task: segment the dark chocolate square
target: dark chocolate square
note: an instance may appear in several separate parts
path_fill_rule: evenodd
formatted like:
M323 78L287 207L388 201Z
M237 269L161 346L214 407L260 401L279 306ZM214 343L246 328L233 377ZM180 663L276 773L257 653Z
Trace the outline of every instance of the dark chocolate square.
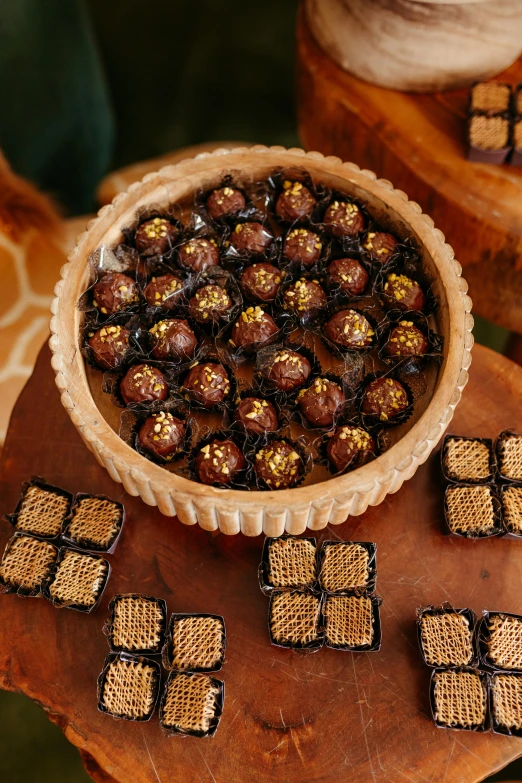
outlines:
M444 477L453 482L463 482L469 484L487 483L493 480L494 474L493 444L491 439L466 437L447 435L444 439L441 454L441 461Z
M321 611L321 598L311 592L305 591L276 591L271 594L269 609L269 628L271 643L277 646L299 649L317 650L323 645L323 637Z
M311 589L315 587L317 578L316 539L290 536L283 536L276 538L266 538L263 549L262 560L259 569L259 581L262 590L266 593L276 590Z
M160 654L165 638L167 608L165 600L138 594L121 594L113 597L109 605L111 612L110 619L106 629L111 649L116 652L123 651L136 655Z
M444 509L446 522L449 530L452 534L469 538L481 538L504 534L501 518L500 502L496 494L489 485L460 485L449 485L445 492Z
M88 613L95 609L100 599L109 577L110 569L109 562L102 557L64 547L60 549L57 561L43 587L43 595L58 608L69 608Z
M380 599L376 596L354 595L329 595L325 597L323 612L325 639L326 646L339 650L352 651L376 651L380 649L381 641L381 631L379 607Z
M497 672L491 676L490 683L490 706L493 730L495 733L522 737L522 674Z
M124 520L124 508L122 504L114 501L105 496L82 494L77 495L69 518L66 523L63 535L64 540L80 548L94 551L109 552L113 549L120 534Z
M417 623L419 643L424 662L429 666L436 668L470 666L476 662L476 652L474 640L474 634L476 622L476 615L469 609L455 609L451 607L444 606L439 608L427 607L417 612Z
M30 481L24 484L21 496L14 513L7 517L17 531L34 535L41 538L52 539L57 538L60 534L65 520L69 513L72 501L72 495L60 488L47 484L44 480L34 476Z
M98 679L98 709L116 718L132 721L148 721L154 712L158 697L159 691L161 669L158 662L142 657L136 657L123 653L109 655L105 660L104 667Z
M318 558L319 584L321 589L331 594L339 594L347 592L370 592L375 588L376 574L376 544L368 542L331 541L323 541Z
M9 593L16 593L20 595L36 597L40 594L44 582L49 576L58 556L58 550L51 544L26 534L16 533L8 542L4 551L0 565L0 592Z
M163 663L165 668L185 671L202 672L216 671L221 669L225 657L226 643L225 623L223 617L210 614L173 614L170 619L163 652Z
M210 737L216 732L224 705L224 683L216 678L198 673L171 672L166 682L160 705L160 724L163 730L169 735L179 734L200 737Z
M485 731L489 729L488 718L487 675L472 669L459 668L447 670L433 669L430 685L430 699L434 721L439 727L447 728L480 731Z

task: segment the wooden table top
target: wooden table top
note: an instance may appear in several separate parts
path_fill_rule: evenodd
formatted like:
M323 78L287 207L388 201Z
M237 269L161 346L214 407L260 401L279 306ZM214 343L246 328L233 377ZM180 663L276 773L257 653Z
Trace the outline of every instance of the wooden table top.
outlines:
M198 527L186 527L130 496L112 481L87 450L61 406L45 346L33 374L16 405L0 463L0 513L13 511L22 482L35 473L71 491L105 493L125 503L128 516L117 550L110 558L114 568L100 606L90 615L55 609L46 600L21 599L14 595L0 596L0 683L3 688L21 692L36 700L80 750L89 773L102 783L193 783L366 783L370 780L475 783L522 754L522 739L437 729L429 717L428 687L430 672L421 662L414 627L416 607L450 601L456 606L522 613L522 541L496 539L473 542L442 535L442 494L436 453L400 491L361 516L319 533L318 538L376 541L378 548L378 591L382 597L383 642L381 652L352 654L325 648L310 656L270 647L267 628L268 601L258 589L257 572L263 539L211 534ZM96 710L96 680L109 649L102 631L110 598L116 593L137 591L167 599L169 611L221 613L226 619L229 643L226 662L219 675L226 683L225 709L217 733L213 739L165 738L155 715L149 724L117 721ZM503 427L519 427L522 419L522 369L497 354L477 345L467 388L450 429L456 433L495 436ZM1 549L13 531L7 521L0 524Z

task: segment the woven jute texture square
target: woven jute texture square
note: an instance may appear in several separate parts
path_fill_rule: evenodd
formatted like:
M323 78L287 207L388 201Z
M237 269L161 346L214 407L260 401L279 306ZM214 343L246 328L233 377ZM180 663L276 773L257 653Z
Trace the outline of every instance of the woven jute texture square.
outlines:
M325 621L325 630L327 643L336 646L356 647L365 646L371 646L374 637L373 616L373 608L371 599L364 596L329 596L326 600L324 611Z
M447 519L451 531L462 534L483 535L495 529L496 523L492 494L489 486L482 486L449 486L446 491Z
M486 480L490 474L490 450L486 444L478 440L468 439L448 438L445 444L443 460L446 474L455 480L462 481Z
M471 118L469 131L470 141L472 145L478 148L488 150L499 150L507 147L509 136L509 121L502 117L488 117L480 115L476 115Z
M515 534L522 535L522 487L513 487L506 487L502 493L502 500L503 516L504 522L508 531Z
M294 593L276 593L271 596L270 627L273 640L277 643L289 644L299 646L308 644L319 638L320 599L316 596L306 593L292 592Z
M113 715L137 719L147 717L151 711L155 702L157 682L157 673L155 668L139 660L130 661L128 660L116 659L109 664L105 677L101 697L102 705Z
M89 543L101 548L109 548L119 531L121 522L122 512L119 505L107 499L92 497L85 497L80 499L74 509L72 518L67 530L68 536L76 541Z
M486 700L486 693L478 673L457 671L444 671L434 673L434 688L435 718L438 723L451 726L469 728L483 725L485 721L487 705Z
M489 634L489 639L487 643L488 658L494 663L496 667L504 669L522 669L522 620L502 614L498 614L489 616L487 627Z
M112 635L112 643L114 647L121 648L128 651L145 650L158 651L161 644L164 621L163 612L158 602L141 596L121 596L115 603L113 612Z
M468 618L460 613L449 613L437 614L423 614L420 621L421 640L425 658L428 664L439 666L460 666L467 665L473 657L472 634L469 624Z
M55 576L49 587L50 598L61 604L76 605L87 607L95 604L103 586L107 571L107 566L103 559L94 557L71 550L66 550L61 561L58 566Z
M36 485L30 485L25 492L17 515L16 528L21 531L30 532L42 536L55 537L60 535L62 524L68 512L69 506L69 499L65 496L42 488Z
M500 726L509 729L522 729L522 677L511 674L495 674L492 678L491 683L492 703L494 720Z
M511 93L509 86L504 84L493 82L484 82L474 85L471 91L471 110L478 111L500 113L506 112L509 108Z
M324 554L321 566L320 577L321 584L324 589L333 592L345 589L351 589L364 586L368 583L369 575L369 554L367 549L358 543L338 543L325 545Z
M513 480L522 480L522 436L518 435L504 435L500 441L498 447L499 468L502 475Z
M202 669L211 670L217 667L221 663L224 653L223 641L224 633L222 619L205 616L187 616L175 618L172 627L172 637L170 641L171 649L171 663L173 669L189 670Z
M275 587L307 586L313 583L316 576L316 563L315 559L316 549L311 542L303 539L282 538L271 541L268 552L268 576L271 584Z
M170 678L166 688L166 694L163 704L161 719L162 724L167 728L176 729L186 732L208 732L216 713L218 690L211 678L201 674L191 674L178 673Z
M12 586L32 590L38 588L49 573L50 566L56 561L57 551L51 544L23 535L14 537L9 541L0 564L0 578L6 583Z

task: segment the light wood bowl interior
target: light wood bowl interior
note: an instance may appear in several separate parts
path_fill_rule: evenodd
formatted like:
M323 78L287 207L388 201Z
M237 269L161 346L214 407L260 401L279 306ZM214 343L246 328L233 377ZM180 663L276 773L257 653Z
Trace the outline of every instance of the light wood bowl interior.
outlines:
M249 149L219 150L166 167L136 183L102 209L83 235L62 271L62 280L57 284L51 319L53 365L64 405L85 442L114 480L122 482L126 490L169 516L177 515L184 524L198 523L205 529L234 533L279 535L285 531L295 533L345 521L347 516L360 514L370 505L378 505L388 493L397 491L432 451L449 423L467 380L472 336L471 304L460 268L444 238L416 203L408 201L406 195L369 172L335 158L300 150L257 146ZM122 241L121 229L135 223L138 208L151 204L163 206L186 199L198 189L216 187L224 173L238 173L242 178L263 179L276 167L300 166L308 170L316 180L360 199L379 222L400 237L413 236L421 249L424 267L433 281L433 290L438 299L437 330L444 336L444 360L438 373L429 373L430 391L417 403L413 418L400 429L401 439L373 462L345 475L287 490L272 492L225 490L194 483L147 460L123 442L116 433L118 416L89 382L87 369L77 343L83 315L77 307L79 297L91 282L88 257L100 244L115 245Z

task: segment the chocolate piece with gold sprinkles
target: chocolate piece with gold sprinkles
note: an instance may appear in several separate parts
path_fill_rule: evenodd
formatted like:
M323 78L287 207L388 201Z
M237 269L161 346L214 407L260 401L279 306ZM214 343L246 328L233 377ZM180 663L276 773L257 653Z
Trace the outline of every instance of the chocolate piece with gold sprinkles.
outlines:
M183 450L187 429L184 421L174 416L170 412L162 411L146 418L138 432L138 442L141 448L152 455L166 461L170 461Z
M283 181L283 189L276 202L275 211L278 216L284 220L289 222L293 222L310 216L317 202L311 191L301 182L287 179Z
M387 276L383 291L385 302L390 307L396 307L403 310L420 311L424 307L426 300L423 292L419 284L407 276L402 274L391 273Z
M203 408L210 409L226 401L230 393L231 386L227 370L221 363L211 362L204 362L193 365L189 370L183 381L182 391L187 395L189 399L200 404Z
M291 311L300 317L306 316L317 312L327 305L327 297L318 280L310 280L301 278L290 285L285 291L283 297L283 304L285 309Z
M305 228L296 228L288 233L284 241L283 250L283 257L289 261L295 261L299 262L305 266L311 266L320 259L323 247L321 237L317 234Z
M152 355L158 359L167 360L171 359L178 360L189 359L193 357L198 345L198 341L196 336L186 320L182 319L165 319L156 323L149 331L153 341Z
M306 389L302 389L298 394L297 401L300 411L308 423L314 427L329 427L333 425L336 416L345 399L343 392L339 384L325 377L319 377L314 380L312 385Z
M145 363L132 366L127 372L120 382L120 391L123 399L126 405L165 400L168 395L168 385L166 377L162 371L156 367Z
M397 239L392 234L384 232L368 232L367 236L363 243L363 247L368 253L373 260L378 261L383 264L387 263L391 257L396 253L399 243Z
M369 348L375 343L375 332L371 324L363 314L353 309L343 309L335 313L326 323L324 327L324 334L326 338L340 348L351 349L362 349Z
M259 306L251 306L242 312L232 328L231 337L229 341L232 347L239 348L248 349L260 344L267 344L273 341L278 333L279 329L272 317Z
M267 365L262 371L263 376L275 384L278 389L285 392L291 392L303 385L311 374L312 369L309 360L302 354L296 351L285 349L281 349L274 353Z
M302 476L304 469L302 459L292 444L284 440L274 440L256 452L254 460L254 470L259 481L269 489L286 489L296 484Z
M353 258L339 258L331 262L328 267L328 274L331 282L339 286L341 290L352 296L357 296L362 294L365 290L369 281L369 276L367 272L357 259Z
M335 236L339 238L348 237L352 237L363 231L365 227L365 222L364 217L359 207L353 202L338 200L334 200L327 209L324 218L324 222Z
M243 291L246 296L254 301L271 302L275 299L279 289L283 275L279 269L272 264L261 262L263 263L253 264L245 268L240 277L240 284Z
M385 377L380 377L370 382L364 391L362 399L362 413L378 417L380 421L385 422L392 420L404 412L410 404L407 391L401 383L393 378Z
M337 472L341 472L350 466L357 467L367 461L375 455L375 441L368 431L359 426L351 425L344 425L336 428L327 443L326 452L331 467Z
M414 325L412 321L401 320L391 331L384 347L384 354L389 357L421 356L427 352L428 348L428 340L421 330Z
M165 218L155 217L140 224L136 232L135 239L136 248L141 255L149 256L158 255L163 255L169 251L175 242L179 232L177 227L169 220Z
M240 448L233 440L220 438L211 441L201 448L195 460L195 469L199 479L203 483L208 485L219 484L230 484L246 466L246 461Z
M153 276L147 285L144 290L144 296L149 306L170 309L177 306L183 286L181 279L175 275L167 273L163 275Z
M218 285L212 284L204 286L196 291L194 296L189 300L189 310L190 314L198 323L205 324L215 322L227 315L233 306L232 300L226 289Z
M182 244L178 249L178 262L181 267L193 272L200 272L209 267L218 265L220 259L218 246L215 238L196 237Z
M89 333L88 344L92 350L92 356L97 365L104 369L113 369L119 366L122 362L129 347L129 339L130 333L126 328L120 325L107 325L94 332Z
M93 285L93 305L102 315L110 315L124 310L137 303L139 298L136 284L134 280L127 275L120 273L107 272Z
M230 244L239 252L256 253L262 253L266 251L272 243L274 238L270 232L261 223L254 221L250 222L237 223L229 237Z
M213 190L209 195L206 202L206 207L208 212L212 218L216 219L235 214L244 208L247 203L243 194L240 190L229 186L226 186L221 188Z
M278 415L274 405L270 402L264 399L256 397L244 397L239 402L235 415L235 420L242 423L247 433L255 435L261 435L268 432L272 432L277 430L279 426Z

